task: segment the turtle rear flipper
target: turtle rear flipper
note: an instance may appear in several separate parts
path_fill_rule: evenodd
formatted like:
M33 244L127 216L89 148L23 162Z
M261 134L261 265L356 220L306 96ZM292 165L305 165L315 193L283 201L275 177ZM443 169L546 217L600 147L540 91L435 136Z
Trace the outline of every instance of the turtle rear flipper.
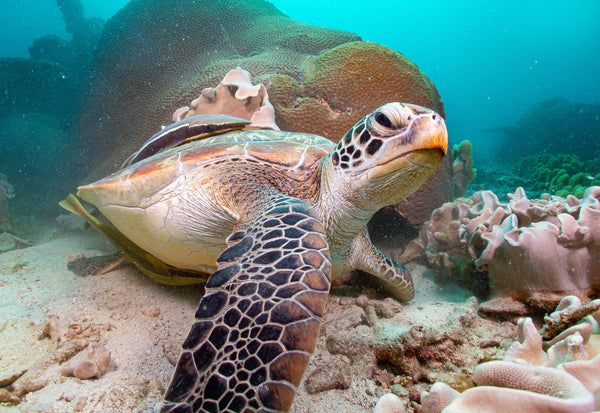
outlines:
M251 207L260 208L257 214L246 214L250 222L238 222L234 231L227 239L228 248L223 251L217 260L218 270L211 275L206 285L206 293L200 302L195 321L185 342L170 385L166 393L162 412L187 411L201 412L214 411L288 411L317 342L321 321L329 291L331 267L328 246L323 227L312 207L303 201L270 191Z
M65 200L59 202L59 205L68 211L77 215L85 219L88 224L105 236L114 247L129 261L136 265L136 267L146 275L155 281L167 285L185 285L203 283L207 280L207 274L186 270L184 271L168 265L145 251L130 240L114 227L102 221L88 212L75 195L69 194Z

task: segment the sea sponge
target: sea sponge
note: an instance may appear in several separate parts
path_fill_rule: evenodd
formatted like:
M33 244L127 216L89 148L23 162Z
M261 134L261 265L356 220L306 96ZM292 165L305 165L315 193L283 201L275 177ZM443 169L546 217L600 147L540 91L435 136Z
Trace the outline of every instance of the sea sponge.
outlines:
M474 371L474 382L478 386L459 394L443 383L435 383L428 392L422 393L421 398L424 413L452 412L502 412L511 411L544 412L590 412L600 407L600 355L589 360L582 346L569 355L559 349L569 346L569 342L583 340L577 331L549 348L547 354L542 350L542 338L533 325L531 319L519 319L519 341L509 349L503 361L492 361L480 364ZM571 302L575 297L566 297L567 302ZM576 361L570 360L574 353ZM564 357L557 357L558 353Z
M424 255L430 264L450 274L457 269L451 265L453 261L470 256L479 272L488 273L489 293L492 299L510 298L546 309L554 308L563 295L572 294L585 299L600 289L600 187L589 187L581 201L572 196L565 198L547 196L538 200L529 200L521 187L512 195L509 203L501 203L495 194L489 191L481 191L466 199L460 198L436 210L421 232L420 244L424 246Z

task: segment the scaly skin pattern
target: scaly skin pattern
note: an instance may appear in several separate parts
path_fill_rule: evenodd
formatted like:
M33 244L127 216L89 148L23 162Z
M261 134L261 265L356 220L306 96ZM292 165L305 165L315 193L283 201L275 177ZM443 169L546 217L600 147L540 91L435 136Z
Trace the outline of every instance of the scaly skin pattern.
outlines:
M298 386L316 343L330 285L330 262L324 230L313 208L304 202L284 195L264 193L266 199L261 211L246 225L247 229L234 232L228 239L229 246L218 259L219 270L212 274L196 315L196 320L184 344L174 377L165 397L168 402L162 411L230 412L255 411L275 412L289 409Z
M447 149L447 134L443 120L435 112L413 105L390 103L365 116L337 145L317 136L268 131L242 132L212 137L161 152L96 183L80 188L79 196L92 203L127 237L154 256L176 267L212 272L168 389L162 412L272 412L289 410L317 339L331 280L349 270L360 269L388 281L399 300L410 300L415 294L409 272L385 256L370 241L365 226L376 210L399 201L419 187L440 163Z

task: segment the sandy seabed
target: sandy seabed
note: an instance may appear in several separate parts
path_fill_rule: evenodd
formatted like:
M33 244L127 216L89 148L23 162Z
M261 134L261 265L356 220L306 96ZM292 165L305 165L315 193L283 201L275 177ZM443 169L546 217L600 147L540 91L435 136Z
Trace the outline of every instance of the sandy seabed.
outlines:
M168 287L155 283L127 264L103 275L80 277L67 269L68 260L78 255L93 256L113 252L112 247L94 231L69 231L59 228L49 228L36 238L36 246L0 253L0 387L11 386L22 397L19 404L0 403L0 411L45 412L105 412L152 411L167 387L181 344L186 336L202 293L202 287ZM458 310L472 307L471 293L457 287L440 287L424 276L425 267L410 264L409 268L415 280L418 294L412 302L402 305L391 299L380 300L387 313L382 320L368 303L375 300L363 296L358 298L336 294L330 298L319 342L291 411L295 413L322 412L371 412L379 397L390 390L373 376L373 356L365 350L364 358L330 353L331 346L345 341L332 335L352 334L354 340L363 336L365 343L385 325L386 331L407 329L415 325L436 328ZM111 363L108 372L98 379L82 380L62 375L62 369L92 340L103 345L111 352ZM338 366L336 379L324 372L332 365ZM327 381L341 381L338 389L327 389ZM408 405L408 393L400 393Z

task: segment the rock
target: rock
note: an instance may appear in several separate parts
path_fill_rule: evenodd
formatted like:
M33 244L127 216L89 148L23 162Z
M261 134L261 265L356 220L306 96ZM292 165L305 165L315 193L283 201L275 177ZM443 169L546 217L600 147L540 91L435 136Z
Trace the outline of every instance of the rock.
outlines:
M336 366L322 366L313 370L306 378L304 386L309 394L313 394L334 389L346 389L350 387L350 379L345 376L340 368Z
M21 399L11 393L5 389L0 389L0 403L4 403L11 404L15 405L20 403Z

